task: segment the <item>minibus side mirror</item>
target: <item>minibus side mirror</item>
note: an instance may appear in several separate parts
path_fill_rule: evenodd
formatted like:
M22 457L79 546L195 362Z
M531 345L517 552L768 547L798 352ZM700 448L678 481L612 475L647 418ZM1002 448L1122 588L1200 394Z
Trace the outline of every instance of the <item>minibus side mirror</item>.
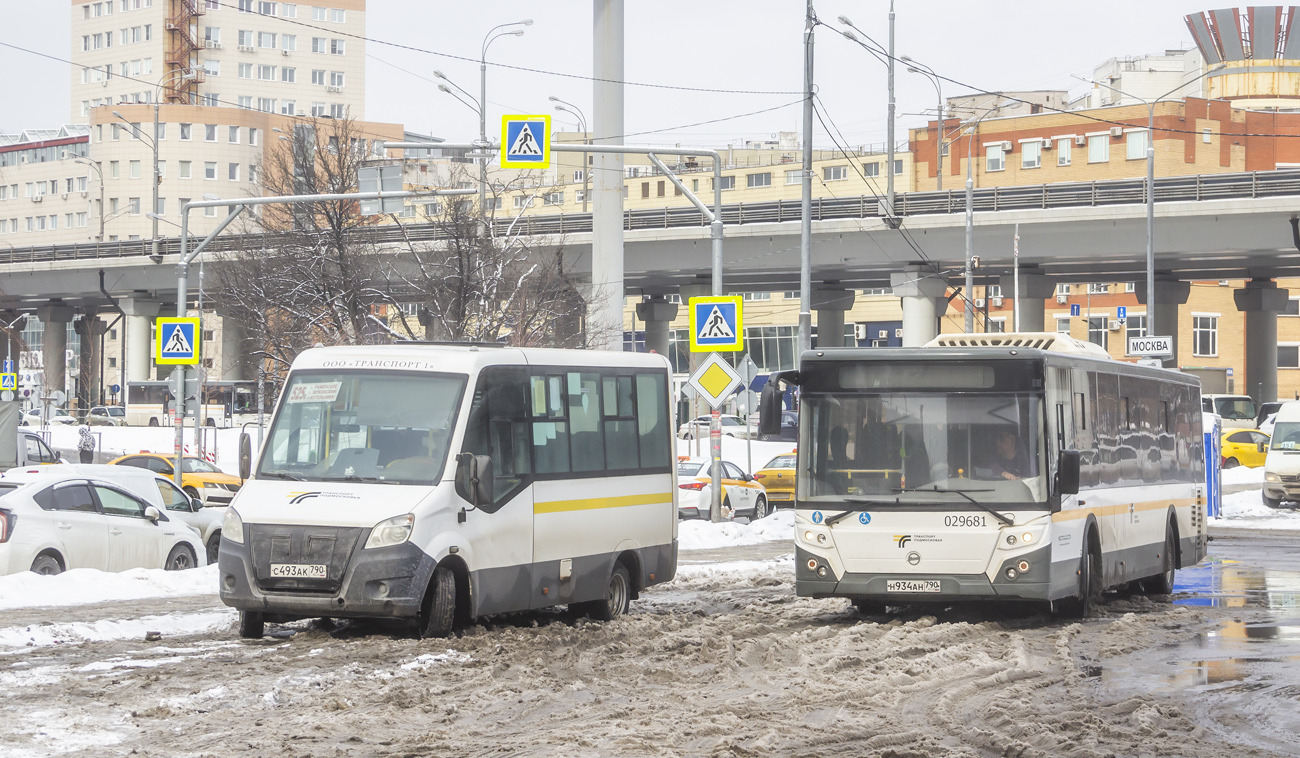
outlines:
M493 463L490 456L464 453L457 456L458 464L461 470L459 478L465 485L463 493L473 506L478 506L494 502L493 481Z
M779 388L782 382L795 383L796 372L790 371L772 372L761 392L759 407L759 436L774 436L780 434L783 415L783 391Z
M1076 450L1061 450L1059 456L1057 474L1057 495L1069 495L1078 494L1079 490L1081 453Z
M250 477L251 473L252 454L251 441L250 435L246 432L241 432L238 449L239 473L241 484Z

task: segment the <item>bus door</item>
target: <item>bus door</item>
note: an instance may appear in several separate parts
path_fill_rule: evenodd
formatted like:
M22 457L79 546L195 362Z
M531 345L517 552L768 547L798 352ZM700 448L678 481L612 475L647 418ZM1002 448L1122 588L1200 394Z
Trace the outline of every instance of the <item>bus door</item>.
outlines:
M1071 405L1072 391L1071 370L1066 368L1047 366L1046 371L1046 424L1047 480L1049 484L1049 498L1058 497L1055 487L1060 451L1073 448L1074 440L1074 413Z
M497 366L483 369L479 375L466 425L461 452L492 457L493 501L468 510L462 531L473 546L471 569L474 575L474 614L481 615L529 608L532 594L534 471L530 450L536 435L529 422L528 377L525 367ZM456 492L468 502L468 487L457 467ZM538 471L542 467L539 453Z

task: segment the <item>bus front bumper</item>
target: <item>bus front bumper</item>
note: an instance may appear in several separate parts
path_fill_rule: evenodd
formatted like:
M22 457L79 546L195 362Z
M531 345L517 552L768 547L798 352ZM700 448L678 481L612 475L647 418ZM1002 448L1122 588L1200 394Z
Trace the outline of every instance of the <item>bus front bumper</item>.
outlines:
M798 596L817 598L839 597L874 600L897 605L924 602L944 602L977 598L1008 600L1044 601L1050 599L1051 547L1045 546L1036 550L1004 559L992 582L986 574L960 574L890 573L870 574L847 572L842 576L835 576L820 556L796 547L796 590ZM939 582L939 592L901 592L888 590L888 583L894 580L906 580L910 582ZM1017 570L1014 580L1008 577L1008 569L1014 569L1021 560L1030 563L1030 570L1022 573ZM809 569L810 559L828 569L826 577L819 576L816 569Z
M266 590L259 587L248 544L237 544L222 538L219 555L219 595L224 604L242 611L255 611L267 614L268 620L281 621L315 617L360 618L413 618L419 614L426 589L435 566L433 559L411 543L370 550L356 549L347 564L337 590L329 592Z

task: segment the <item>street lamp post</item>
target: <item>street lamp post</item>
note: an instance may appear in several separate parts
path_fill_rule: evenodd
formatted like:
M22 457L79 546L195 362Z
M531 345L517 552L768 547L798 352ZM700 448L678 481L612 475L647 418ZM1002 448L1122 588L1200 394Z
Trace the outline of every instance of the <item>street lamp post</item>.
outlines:
M978 117L967 122L971 125L967 128L967 172L965 186L965 260L964 283L965 293L963 306L965 334L974 334L973 285L973 276L975 265L975 258L973 248L973 164L972 143L980 121L999 108L999 104L995 104Z
M1146 211L1146 265L1147 335L1156 335L1160 334L1156 322L1154 240L1154 167L1155 163L1154 142L1154 109L1156 104L1178 90L1225 67L1224 62L1207 69L1195 77L1180 84L1167 92L1153 99L1147 99L1138 97L1106 83L1091 79L1083 79L1093 84L1105 87L1115 92L1143 103L1148 107L1148 129L1146 135L1146 176L1145 189ZM1166 327L1176 329L1178 324L1166 325Z
M502 24L492 28L485 36L481 49L480 66L480 96L479 100L480 132L480 143L486 144L486 53L491 43L502 36L523 36L523 29L499 32L497 30L513 26L531 26L533 22L530 18L521 21ZM487 167L488 159L485 155L480 161L479 209L486 227L486 215L485 206L487 183Z
M104 237L105 224L104 191L105 189L102 174L101 162L85 158L75 158L74 162L83 164L93 168L96 173L99 183L99 206L98 210L99 224L99 233L96 240L103 243Z
M555 110L573 114L577 117L584 134L583 144L590 144L590 136L584 114L577 106L562 100L554 96L550 96L549 101L560 103ZM588 152L583 152L583 213L588 211L588 183L589 177L588 160Z
M944 106L940 80L936 72L930 67L914 60L906 55L902 55L900 60L909 64L906 72L913 73L919 73L927 77L936 88L937 97L936 156L936 190L942 190Z

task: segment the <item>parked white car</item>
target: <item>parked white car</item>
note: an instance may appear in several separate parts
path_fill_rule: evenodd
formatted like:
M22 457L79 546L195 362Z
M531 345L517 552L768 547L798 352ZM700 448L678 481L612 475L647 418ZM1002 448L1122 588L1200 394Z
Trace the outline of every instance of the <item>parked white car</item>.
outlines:
M70 426L79 424L76 417L70 414L67 410L55 407L49 409L49 424ZM21 424L29 426L40 426L45 425L43 419L44 408L39 406L24 413L21 418Z
M174 484L171 479L146 469L104 464L68 464L56 466L27 467L10 471L27 474L50 473L63 474L71 472L90 478L106 480L127 488L153 506L166 513L169 518L181 521L198 532L204 545L208 564L216 561L226 506L205 506L201 499L192 497ZM9 477L5 474L0 483Z
M771 511L765 488L737 465L723 460L721 481L724 518L728 510L734 515L746 515L753 521L766 517ZM687 458L678 460L678 516L683 519L699 518L706 519L710 518L711 497L711 460L706 458Z
M722 414L720 418L720 423L722 436L743 439L757 438L757 425L749 425L737 415ZM682 424L679 428L678 435L681 439L693 439L698 436L702 439L708 439L710 428L710 415L704 415Z
M115 481L83 473L73 466L40 466L12 469L0 477L0 575L29 571L48 576L79 567L111 571L144 568L188 569L206 564L206 550L198 532L179 519L173 518L144 497Z

